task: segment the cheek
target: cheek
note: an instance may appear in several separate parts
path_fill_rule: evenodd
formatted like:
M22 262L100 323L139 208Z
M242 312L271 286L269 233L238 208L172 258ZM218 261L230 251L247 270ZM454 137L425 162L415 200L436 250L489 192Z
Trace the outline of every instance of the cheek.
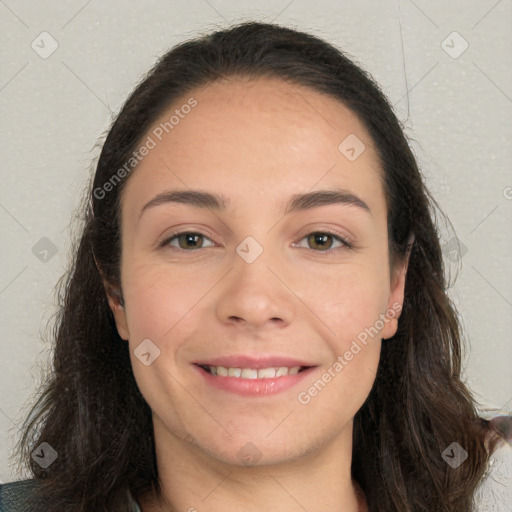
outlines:
M163 265L127 265L124 272L123 291L125 297L127 318L130 335L134 342L146 338L153 338L157 341L174 336L170 334L179 330L182 324L190 321L194 316L194 309L204 294L212 287L214 280L199 280L181 272L170 272Z
M381 326L378 322L381 314L385 313L390 290L387 273L377 265L372 266L364 263L343 267L339 267L335 270L330 270L328 275L313 275L308 278L310 286L306 301L322 321L327 328L328 338L332 339L337 349L342 350L346 343L356 337L366 329L370 328L376 324L380 331Z
M206 281L201 282L179 272L170 272L160 265L140 265L125 265L124 272L123 291L125 298L128 329L130 333L129 341L133 372L139 388L146 400L154 410L159 408L159 402L172 404L170 415L177 421L177 412L186 400L179 384L183 380L180 356L196 326L201 324L201 319L204 315L201 299L214 284ZM149 350L151 362L145 366L143 359L139 359L140 354ZM158 351L150 344L145 340L149 340L157 347ZM137 347L145 347L143 351Z
M331 281L329 295L321 294L317 289L311 300L315 303L312 307L327 327L324 331L324 339L329 348L330 358L316 375L302 387L298 400L313 418L328 418L336 424L343 424L355 415L366 399L373 385L380 360L382 323L381 316L385 311L387 294L385 288L376 284L375 276L369 271L363 275L353 271L335 283Z
M367 264L355 265L345 268L339 268L337 272L331 272L331 277L324 286L314 288L309 298L311 309L317 313L326 327L324 331L324 339L330 348L331 359L313 381L309 382L305 389L304 401L311 400L311 410L315 409L319 415L331 409L341 422L355 414L368 395L373 385L379 362L381 347L382 316L386 311L389 288L386 272L378 265L371 265ZM343 408L338 407L340 403L344 404Z

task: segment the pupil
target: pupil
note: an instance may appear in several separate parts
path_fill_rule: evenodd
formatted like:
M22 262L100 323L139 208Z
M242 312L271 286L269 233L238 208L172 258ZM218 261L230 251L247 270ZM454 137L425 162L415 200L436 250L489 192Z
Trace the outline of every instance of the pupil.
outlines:
M191 246L195 247L199 244L198 243L197 239L199 238L199 242L201 241L202 235L190 233L184 235L184 242L185 248L190 248Z
M331 244L326 245L326 239L331 237L331 235L320 233L316 233L312 235L314 245L317 245L324 249L326 248L328 249L329 248Z

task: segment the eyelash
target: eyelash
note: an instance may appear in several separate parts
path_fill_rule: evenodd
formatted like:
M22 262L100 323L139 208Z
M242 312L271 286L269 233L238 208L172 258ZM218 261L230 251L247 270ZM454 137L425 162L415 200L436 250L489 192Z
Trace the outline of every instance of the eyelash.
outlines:
M340 249L353 249L352 244L344 237L330 230L324 230L320 231L313 231L307 234L300 239L299 242L313 235L328 235L341 243L343 246L332 249L331 248L324 250L316 250L312 249L314 252L323 253L327 256L332 255L333 251ZM160 248L170 247L169 243L173 240L178 238L183 235L199 235L213 242L208 236L201 232L189 231L181 231L173 233L159 244ZM170 246L174 249L186 252L193 252L201 249L201 247L197 249L189 249L191 250Z

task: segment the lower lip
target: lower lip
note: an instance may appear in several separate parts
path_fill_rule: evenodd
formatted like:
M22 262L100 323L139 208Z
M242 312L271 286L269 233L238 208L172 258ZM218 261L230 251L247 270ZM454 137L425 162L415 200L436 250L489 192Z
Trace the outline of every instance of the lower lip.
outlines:
M301 372L294 375L288 375L274 378L252 379L234 377L214 376L198 365L193 366L211 387L245 396L263 396L276 394L287 390L296 385L312 373L315 367L311 367Z

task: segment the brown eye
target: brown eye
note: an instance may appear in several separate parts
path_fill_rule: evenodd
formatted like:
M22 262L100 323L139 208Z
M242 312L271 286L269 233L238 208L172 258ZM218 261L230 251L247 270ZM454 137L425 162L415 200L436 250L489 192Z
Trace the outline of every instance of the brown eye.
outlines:
M327 250L330 249L333 243L333 236L329 234L325 233L313 233L308 236L308 242L311 248L323 250Z
M190 232L183 232L181 233L177 233L173 235L162 243L162 246L169 246L185 250L195 250L199 249L204 248L203 244L206 241L212 242L209 238L204 235L200 233ZM213 246L213 242L209 246Z
M179 247L183 249L195 248L200 247L203 239L203 236L199 234L189 233L178 235Z
M327 252L331 250L333 251L337 249L350 248L353 246L342 236L327 232L314 232L307 235L297 244L299 247L303 247L315 250L317 252ZM306 245L302 242L305 241Z

